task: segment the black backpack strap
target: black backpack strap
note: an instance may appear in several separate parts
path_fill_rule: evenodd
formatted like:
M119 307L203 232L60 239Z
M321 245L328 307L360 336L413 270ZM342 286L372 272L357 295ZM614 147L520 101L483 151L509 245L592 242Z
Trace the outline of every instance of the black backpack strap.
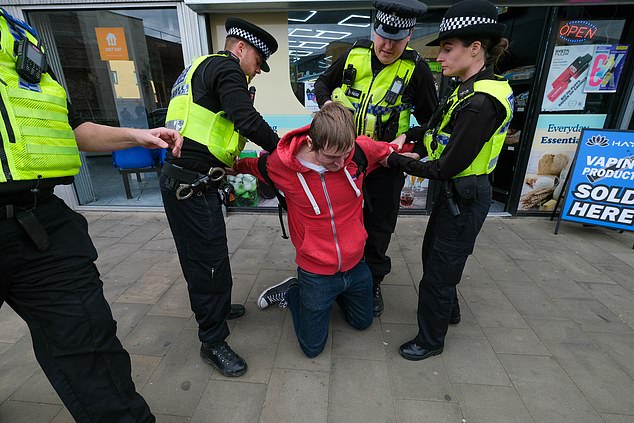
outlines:
M358 169L355 175L357 178L362 172L363 176L362 192L364 196L364 200L369 212L372 213L373 209L370 199L368 195L365 183L365 179L367 175L367 171L368 163L367 157L365 153L359 144L355 142L355 149L353 154L352 161L356 164Z
M270 153L265 153L258 158L258 162L257 164L259 173L260 173L266 182L273 190L278 200L278 213L280 224L282 231L282 238L287 239L289 238L286 232L283 220L283 210L287 210L287 204L285 198L276 187L269 175L266 164Z

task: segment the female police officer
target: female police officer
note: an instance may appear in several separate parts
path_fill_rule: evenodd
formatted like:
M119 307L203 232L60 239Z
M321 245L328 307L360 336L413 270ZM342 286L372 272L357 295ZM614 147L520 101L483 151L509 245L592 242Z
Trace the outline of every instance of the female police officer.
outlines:
M460 84L441 105L425 128L424 141L430 161L421 163L414 152L408 157L394 153L389 157L388 164L414 175L442 181L441 197L434 204L424 238L422 251L423 275L419 286L418 319L419 331L415 338L400 347L399 353L407 360L421 360L441 353L449 323L460 321L457 306L456 286L460 281L467 257L472 253L475 241L490 207L492 191L488 176L495 167L512 114L513 100L511 88L505 80L493 74L493 65L508 47L508 40L502 37L505 27L497 22L497 11L494 5L485 0L464 0L450 7L441 22L439 37L429 45L441 45L437 61L441 63L443 75L459 77Z

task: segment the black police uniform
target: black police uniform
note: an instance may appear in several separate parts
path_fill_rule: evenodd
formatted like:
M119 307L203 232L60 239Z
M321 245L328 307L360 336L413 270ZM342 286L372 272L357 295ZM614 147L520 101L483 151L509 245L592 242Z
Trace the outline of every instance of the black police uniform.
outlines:
M422 252L423 276L419 285L419 298L417 315L419 331L414 341L428 351L442 350L452 312L457 306L456 286L460 281L467 258L473 251L476 238L489 211L492 195L491 185L486 175L477 176L477 195L475 200L463 200L456 192L452 193L459 207L460 216L453 216L445 194L441 192L434 203L423 241ZM505 108L493 97L478 92L466 101L461 109L454 113L455 119L450 141L437 161L420 162L394 153L388 158L388 165L405 171L410 174L436 180L447 181L467 168L475 159L484 145L506 118ZM471 78L475 80L494 79L493 72L489 67ZM416 128L421 138L426 128ZM472 82L468 80L463 85Z
M221 208L222 202L215 185L199 196L195 195L185 200L176 199L174 181L163 173L160 181L164 207L176 245L181 265L188 286L190 301L199 327L198 334L202 344L216 344L224 340L230 334L226 320L230 312L232 280L228 251L225 223ZM199 65L192 78L193 101L213 112L224 111L240 133L269 152L274 151L279 138L253 106L253 102L248 91L245 75L240 67L238 58L228 52L228 56L210 56ZM205 145L185 137L180 158L167 157L167 162L199 174L206 174L212 166L226 167L221 161L212 155Z
M392 168L379 168L368 175L365 181L365 194L369 200L365 202L364 213L364 225L368 235L365 248L365 259L371 270L375 284L380 283L391 270L391 260L386 254L393 231L394 232L400 205L400 194L404 184L405 177L401 170ZM420 125L427 121L437 106L437 96L433 77L428 65L420 59L416 65L408 85L404 90L402 102L411 104L414 116ZM342 85L343 74L348 52L332 64L315 82L315 94L320 107L331 98L332 91ZM426 7L422 2L404 0L400 1L378 1L374 3L377 9L409 17L424 13ZM372 72L374 77L387 66L379 61L372 48L371 59ZM385 30L390 28L377 21L376 31L386 37L391 36ZM406 133L408 141L421 141L417 132L410 129ZM420 142L415 146L414 151L422 156L425 152L424 144ZM392 139L379 139L379 141L392 141Z
M36 357L48 379L76 421L81 422L155 422L146 401L136 392L131 376L131 364L129 356L116 336L116 323L103 293L102 282L95 264L97 253L89 236L86 218L72 210L60 199L53 194L54 185L72 183L72 176L32 181L15 181L0 184L0 305L4 300L28 324ZM30 212L49 240L49 247L42 252L19 223L18 218ZM69 122L73 130L83 122L70 114Z

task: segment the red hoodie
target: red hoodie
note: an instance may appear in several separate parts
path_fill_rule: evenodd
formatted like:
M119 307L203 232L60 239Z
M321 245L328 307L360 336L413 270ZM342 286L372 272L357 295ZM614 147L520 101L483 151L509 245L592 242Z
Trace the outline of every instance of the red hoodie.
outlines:
M358 167L352 160L353 152L347 157L343 168L335 172L327 171L321 174L302 165L296 156L305 142L310 126L306 126L287 133L280 141L276 149L267 160L267 169L270 177L279 191L283 192L287 201L290 236L296 250L296 262L303 270L320 275L331 275L337 272L349 270L359 263L363 256L367 234L364 228L362 205L363 201L362 188L363 172L356 177ZM359 136L356 141L363 150L368 160L367 173L380 166L379 161L391 153L392 149L386 142L377 142L365 136ZM257 159L253 158L239 159L235 167L238 172L254 174L259 180L264 181L257 168Z

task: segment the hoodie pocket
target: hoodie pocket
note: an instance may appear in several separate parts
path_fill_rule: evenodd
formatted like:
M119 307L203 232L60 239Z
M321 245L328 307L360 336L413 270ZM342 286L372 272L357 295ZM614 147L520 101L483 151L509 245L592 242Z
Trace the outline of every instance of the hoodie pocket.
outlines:
M335 240L333 232L331 228L321 227L306 227L301 249L301 253L309 260L313 262L325 265L337 264L337 256Z
M367 238L367 233L360 219L358 218L353 218L345 221L338 225L337 226L339 235L338 237L342 255L342 260L344 263L349 259L357 256L363 253L365 242Z

